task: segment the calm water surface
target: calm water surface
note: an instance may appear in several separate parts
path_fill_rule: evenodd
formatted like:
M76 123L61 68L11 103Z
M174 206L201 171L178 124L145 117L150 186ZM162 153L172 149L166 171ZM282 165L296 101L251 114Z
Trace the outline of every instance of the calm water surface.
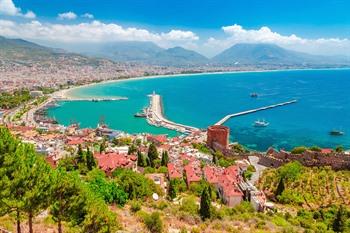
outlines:
M60 123L66 125L73 121L80 122L82 127L95 127L102 115L110 127L132 133L147 132L158 134L165 133L173 136L178 134L169 130L148 125L144 118L134 118L133 115L149 104L147 95L155 91L163 97L165 115L173 121L202 128L215 123L225 115L294 99L299 100L296 104L243 116L231 119L225 124L231 128L231 141L237 141L253 149L264 150L271 146L288 149L298 145L330 147L342 145L350 149L350 70L306 70L304 71L285 71L217 74L138 80L129 80L112 83L100 84L75 90L73 95L82 96L126 96L129 100L109 102L62 102L61 107L49 109L49 115L56 118ZM256 119L264 119L271 124L265 128L256 128L252 125ZM345 136L329 136L329 130L338 129L345 132ZM251 92L259 92L259 97L255 99L250 97Z

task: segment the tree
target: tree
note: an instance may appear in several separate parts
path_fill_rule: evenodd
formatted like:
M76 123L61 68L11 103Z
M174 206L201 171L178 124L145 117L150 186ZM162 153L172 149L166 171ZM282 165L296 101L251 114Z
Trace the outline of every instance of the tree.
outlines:
M97 164L96 165L96 160L94 158L92 153L89 149L88 147L86 154L86 162L87 168L90 172L93 168L95 168Z
M113 180L108 179L105 174L105 173L98 169L94 169L87 174L86 179L89 190L91 191L97 196L104 200L107 204L115 203L121 206L124 206L128 198L128 196L126 192Z
M162 154L161 162L161 166L167 166L167 165L169 161L169 156L167 151L163 151Z
M78 149L76 157L77 163L81 163L85 161L83 160L85 160L84 155L81 144L79 144L78 147Z
M155 160L158 159L159 155L158 157L158 152L156 147L154 143L151 143L148 150L148 157L150 160L150 165L151 167L155 167Z
M137 150L137 147L133 144L131 144L128 148L128 155L134 154Z
M168 194L169 198L172 199L176 198L177 194L176 186L175 181L173 178L172 181L171 179L169 183Z
M280 178L280 180L276 190L275 195L277 197L281 195L285 189L284 182L284 178Z
M73 226L79 224L83 221L83 217L86 213L84 212L85 200L81 195L82 191L82 185L80 181L79 174L76 172L67 173L65 169L61 167L58 167L53 176L53 185L51 193L51 197L52 201L50 211L53 217L53 220L57 223L58 227L58 233L62 233L62 221L71 222Z
M106 148L105 141L104 141L100 144L100 148L98 149L100 149L100 153L101 153L105 152Z
M137 165L141 167L145 167L146 166L146 162L144 157L142 153L140 152L142 151L137 151Z
M341 153L344 152L344 147L340 145L336 147L335 150L337 153Z
M213 164L217 164L217 158L215 153L214 152L212 160Z
M199 210L201 218L204 220L205 220L211 217L211 201L209 192L207 187L205 187L202 193L200 203L200 210Z
M22 174L21 170L24 165L23 161L24 151L24 144L19 144L19 141L12 137L8 130L8 129L0 127L0 194L0 215L5 215L14 212L16 213L16 224L17 232L20 233L21 231L21 211L24 204L23 198L25 190L25 183L27 180L26 174Z
M28 216L29 233L33 233L33 228L32 221L35 216L41 211L45 209L49 206L50 191L52 183L51 182L51 169L47 163L40 157L35 153L34 149L31 145L23 144L27 147L26 150L25 156L23 159L24 166L21 172L27 176L27 180L24 184L25 190L23 197L23 205L22 209Z
M341 205L338 210L335 218L333 222L333 231L338 233L339 231L340 233L345 231L346 214L343 206Z

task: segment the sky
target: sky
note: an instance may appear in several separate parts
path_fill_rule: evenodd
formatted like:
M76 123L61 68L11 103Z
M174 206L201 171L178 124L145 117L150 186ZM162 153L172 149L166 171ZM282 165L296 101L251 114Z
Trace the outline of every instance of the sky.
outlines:
M0 35L12 38L21 38L47 45L64 48L69 45L82 44L99 44L107 42L124 41L149 41L165 48L180 46L197 51L209 57L213 56L238 43L273 43L285 48L314 54L331 55L350 55L350 1L344 0L219 0L72 0L0 0Z

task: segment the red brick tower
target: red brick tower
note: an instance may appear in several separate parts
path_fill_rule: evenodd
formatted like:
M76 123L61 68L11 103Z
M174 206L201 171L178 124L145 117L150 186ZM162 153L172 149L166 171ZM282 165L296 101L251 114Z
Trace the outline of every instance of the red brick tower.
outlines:
M220 150L222 151L228 149L229 141L230 130L228 127L220 125L215 125L213 126L209 126L207 132L207 145L211 148L216 150Z

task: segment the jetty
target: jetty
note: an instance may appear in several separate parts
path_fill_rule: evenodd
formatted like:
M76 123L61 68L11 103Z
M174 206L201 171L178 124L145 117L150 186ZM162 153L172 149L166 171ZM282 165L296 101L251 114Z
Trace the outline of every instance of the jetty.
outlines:
M223 124L230 119L236 117L244 115L251 114L257 112L266 110L271 109L288 105L293 104L297 102L297 100L292 100L290 101L289 101L272 105L267 106L255 109L245 111L237 113L227 115L215 124L216 125L221 125Z
M177 131L183 133L191 133L195 131L199 131L199 129L194 127L176 123L167 119L164 115L163 111L163 107L162 103L161 96L153 92L150 96L149 94L150 102L149 107L146 108L145 111L147 122L152 125L159 127L162 127Z

